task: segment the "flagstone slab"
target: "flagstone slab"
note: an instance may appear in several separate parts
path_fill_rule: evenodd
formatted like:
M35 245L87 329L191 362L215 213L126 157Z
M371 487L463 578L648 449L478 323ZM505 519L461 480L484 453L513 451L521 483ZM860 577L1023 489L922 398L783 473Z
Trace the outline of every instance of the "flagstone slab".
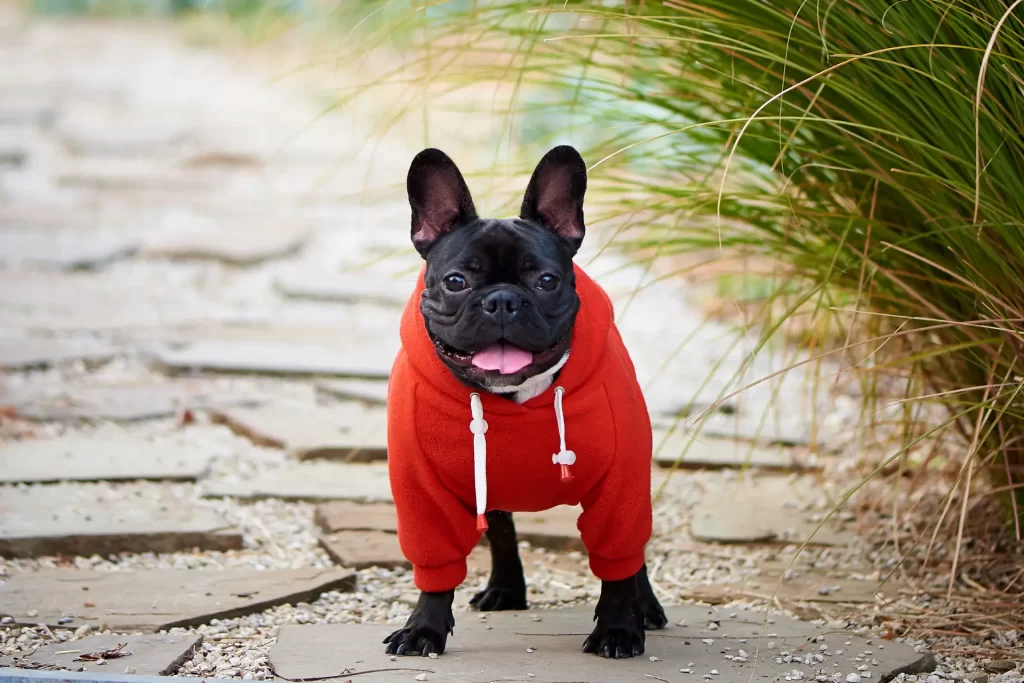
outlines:
M383 638L401 625L333 624L282 627L269 656L276 677L292 680L334 676L373 683L405 683L423 674L426 681L533 681L539 683L649 683L653 680L698 681L705 677L721 681L782 680L795 669L812 681L820 669L829 677L838 672L842 681L866 661L872 680L886 682L904 667L934 663L932 655L916 653L910 645L888 641L883 650L855 633L830 630L773 613L774 623L763 627L763 613L687 605L666 608L671 627L647 633L645 654L631 659L611 660L580 652L581 644L592 628L592 610L555 610L489 613L485 621L473 616L458 616L454 635L448 638L446 653L435 659L412 656L393 659L384 653Z
M559 506L547 511L514 513L513 517L518 539L528 541L532 546L557 550L584 550L577 526L577 520L582 511L578 506ZM393 505L387 503L363 504L351 501L331 501L317 506L314 518L318 526L326 533L346 531L366 531L397 532L397 514Z
M211 457L171 445L155 443L127 436L112 436L100 434L91 436L68 436L57 438L12 442L0 447L0 483L39 483L63 481L134 480L195 480L205 475Z
M34 669L67 670L91 669L100 666L98 662L81 660L83 656L93 655L120 648L120 656L105 661L105 666L117 672L128 671L137 675L168 676L174 674L202 642L202 637L197 635L172 635L162 634L134 635L98 634L72 641L55 643L41 646L32 653L24 656L12 656L0 658L0 667L20 667Z
M289 230L260 228L260 226L251 226L244 232L227 230L178 233L152 237L146 240L142 252L146 256L176 259L203 259L214 260L240 266L251 265L292 255L302 248L311 236L308 229L293 229Z
M13 144L8 140L0 139L0 167L19 167L23 165L30 154L25 147L17 144Z
M344 567L358 570L372 567L389 568L411 568L411 564L406 559L402 553L397 534L380 531L347 530L320 535L320 545L335 562Z
M397 513L394 505L390 503L374 503L366 504L353 501L343 500L327 502L317 505L314 511L314 521L323 532L330 533L344 530L353 531L377 531L397 533Z
M373 567L386 568L403 568L410 569L411 565L402 553L397 534L382 531L362 530L349 530L323 534L319 538L321 546L335 562L344 567L356 570ZM478 545L471 552L467 560L468 569L473 572L487 572L490 568L490 553L484 548Z
M200 370L220 372L310 376L315 375L373 378L388 378L393 358L373 349L342 351L323 346L293 342L204 340L157 352L156 359L167 370L185 372Z
M75 570L51 570L13 575L0 588L0 612L9 615L20 625L44 624L48 626L74 629L87 624L98 630L156 632L177 627L190 627L208 623L214 619L228 619L265 610L278 605L312 601L327 591L354 591L357 576L341 568L305 568L261 571L246 569L203 570L164 569L117 572L95 572Z
M316 384L318 389L337 398L357 400L372 404L385 405L387 400L388 382L384 380L356 379L338 379L321 381Z
M245 480L208 479L201 484L205 497L233 497L247 499L278 498L289 500L349 500L370 503L391 501L392 497L386 464L357 464L314 461L313 462L291 463Z
M139 216L132 216L131 211L123 207L96 206L92 204L66 203L52 203L41 201L24 199L17 202L0 205L0 230L17 230L60 231L72 229L84 232L88 231L129 228L140 220Z
M98 233L75 229L57 230L23 229L1 229L0 234L0 265L8 266L37 265L66 269L87 269L101 267L132 255L138 249L138 240L127 236L107 233Z
M702 421L701 434L726 438L792 446L807 446L813 444L820 448L832 448L836 446L829 431L823 427L815 433L810 419L796 411L796 415L777 406L767 407L761 410L741 405L734 414L726 414L718 413L709 415Z
M280 276L275 282L275 288L283 295L290 298L318 301L349 303L368 302L393 306L404 306L412 294L415 276L404 281L391 278L387 275L369 270L365 271L345 271L328 274L318 274L312 275L307 272L293 272Z
M20 417L40 421L106 421L127 422L173 416L183 409L207 409L213 406L222 408L228 405L249 404L257 402L254 398L191 385L166 382L162 383L102 384L67 385L45 388L26 386L16 390L0 391L0 403L15 407Z
M185 287L167 287L166 276L157 270L131 268L84 271L50 271L0 270L0 305L3 309L8 330L23 329L57 331L101 331L154 328L165 331L170 326L227 317L232 314L225 305L210 300L209 296ZM62 337L59 341L67 343L67 337Z
M797 602L873 604L891 600L907 587L896 579L884 582L874 578L852 579L848 567L839 572L831 572L819 569L786 572L786 567L779 563L770 563L763 566L757 575L750 576L739 582L724 584L700 584L683 589L680 597L697 600L711 604L720 604L738 600L779 600L787 607Z
M657 464L666 467L680 467L686 469L707 469L753 467L787 470L817 468L806 458L801 458L791 449L774 446L762 446L746 442L709 436L701 432L695 435L687 433L680 424L674 429L655 429L653 442L655 450L654 459Z
M71 106L66 106L55 122L54 132L71 152L79 156L126 158L139 156L168 157L189 139L189 131L176 113L147 111L143 113L121 105L76 102Z
M185 193L200 195L212 192L213 188L222 187L228 178L226 174L209 169L179 169L165 161L141 158L92 157L66 163L54 174L55 182L60 186L88 191L132 193L147 191Z
M234 431L260 445L284 449L291 455L301 460L312 459L330 459L350 462L386 459L386 412L379 408L369 408L358 403L346 403L324 408L296 409L270 405L256 408L236 408L213 412L213 421L227 425Z
M690 524L690 535L697 541L725 543L801 543L810 538L810 545L844 545L852 542L856 535L842 523L837 515L819 529L817 527L830 508L813 481L808 478L796 481L780 475L729 481L724 480L707 488L703 500L694 507L694 514Z
M26 337L0 337L0 370L21 370L48 366L72 361L99 362L107 361L116 355L117 349L105 343L94 340L72 340Z
M242 534L214 511L191 500L175 496L170 492L163 493L117 490L102 485L59 484L43 486L19 487L0 487L0 556L31 557L57 555L85 556L114 554L124 552L172 552L197 548L208 550L229 550L242 548Z
M0 100L0 124L7 125L22 125L45 126L51 124L57 112L57 98L51 95L5 89Z

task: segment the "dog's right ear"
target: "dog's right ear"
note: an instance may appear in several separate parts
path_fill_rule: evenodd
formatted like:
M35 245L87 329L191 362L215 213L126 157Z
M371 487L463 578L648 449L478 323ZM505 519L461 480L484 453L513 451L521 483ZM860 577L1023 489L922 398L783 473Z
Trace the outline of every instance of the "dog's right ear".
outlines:
M475 207L468 188L462 175L452 160L440 150L431 148L422 151L413 159L407 178L407 190L412 213L411 238L416 249L424 257L439 238L461 224L476 218Z

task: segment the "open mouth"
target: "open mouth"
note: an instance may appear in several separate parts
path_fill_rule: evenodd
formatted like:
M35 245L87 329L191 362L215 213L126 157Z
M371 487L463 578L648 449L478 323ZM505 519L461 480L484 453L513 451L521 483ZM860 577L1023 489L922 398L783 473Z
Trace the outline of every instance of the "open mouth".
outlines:
M569 337L561 337L550 346L542 351L534 353L518 347L502 339L474 352L468 352L457 349L445 343L438 337L431 335L437 352L453 364L462 367L473 367L486 372L496 372L505 376L521 372L530 366L542 364L563 355Z

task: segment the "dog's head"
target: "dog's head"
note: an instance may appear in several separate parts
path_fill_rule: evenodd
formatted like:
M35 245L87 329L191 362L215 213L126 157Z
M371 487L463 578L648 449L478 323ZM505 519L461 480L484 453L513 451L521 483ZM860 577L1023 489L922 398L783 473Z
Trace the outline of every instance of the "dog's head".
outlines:
M437 149L424 150L413 160L406 183L412 212L411 240L426 262L425 286L420 309L438 355L457 378L472 386L493 390L520 385L531 377L549 371L567 354L578 305L572 261L584 238L583 201L586 188L586 167L580 155L572 147L562 146L550 150L535 169L526 191L518 219L488 219L478 217L468 188L459 170L449 157Z

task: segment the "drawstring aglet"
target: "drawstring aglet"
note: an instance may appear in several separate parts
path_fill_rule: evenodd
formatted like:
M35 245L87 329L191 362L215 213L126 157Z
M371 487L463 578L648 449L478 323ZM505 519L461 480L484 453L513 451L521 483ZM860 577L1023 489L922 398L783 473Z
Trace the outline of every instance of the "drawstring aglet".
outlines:
M576 459L575 453L570 450L563 450L560 452L552 455L552 463L560 465L560 477L562 483L567 483L573 480L574 478L570 471L569 466L575 463Z
M560 447L559 452L552 455L552 463L560 465L560 479L563 484L571 482L574 478L570 471L569 466L575 463L576 459L576 454L567 448L565 434L565 424L562 404L563 400L564 388L560 386L555 388L554 407L559 437Z
M478 514L476 520L476 530L482 533L487 531L488 527L488 523L484 514Z

